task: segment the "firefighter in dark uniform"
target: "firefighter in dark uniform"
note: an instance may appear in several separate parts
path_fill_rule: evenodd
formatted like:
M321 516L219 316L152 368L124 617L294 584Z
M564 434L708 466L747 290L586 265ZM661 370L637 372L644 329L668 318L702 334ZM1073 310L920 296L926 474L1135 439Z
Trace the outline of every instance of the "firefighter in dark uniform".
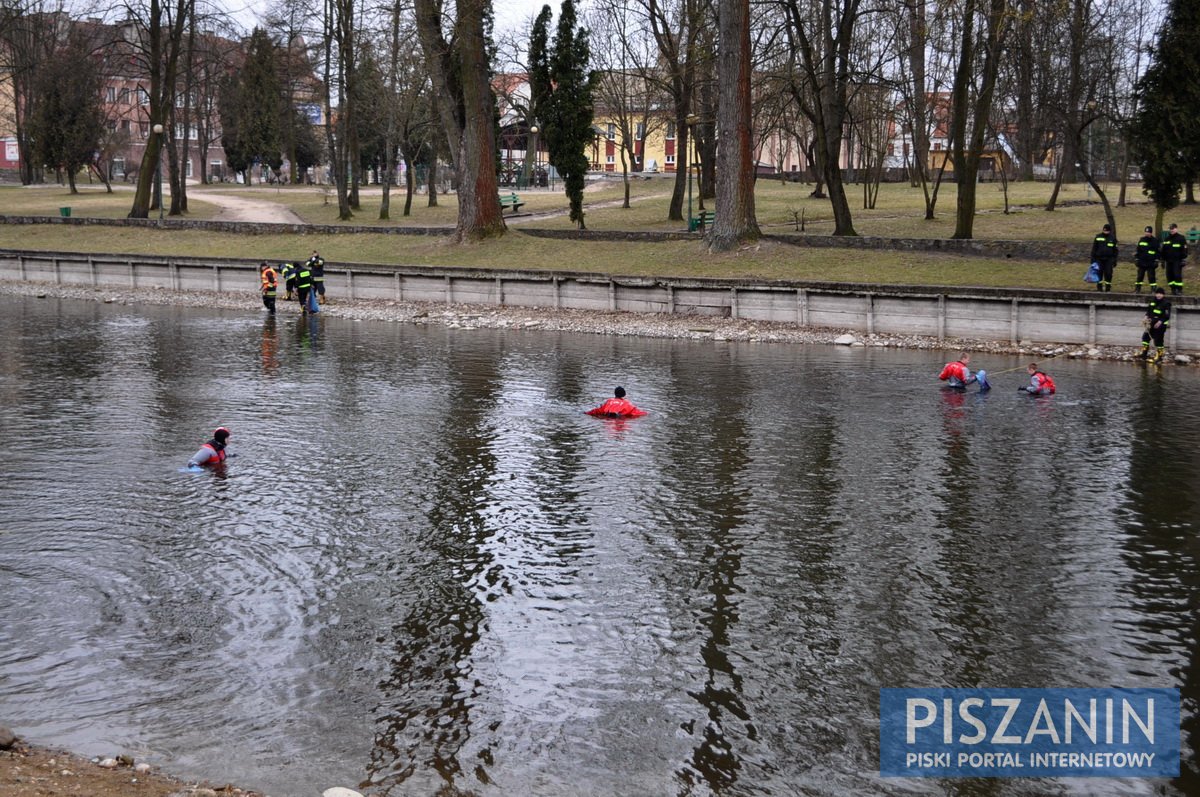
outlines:
M278 283L276 272L265 260L260 265L260 273L262 300L265 307L272 316L276 311L277 282Z
M1100 266L1100 279L1097 285L1098 291L1111 291L1113 273L1118 257L1117 241L1113 235L1109 224L1104 224L1100 233L1094 239L1091 254L1091 259Z
M1161 361L1164 353L1164 340L1165 334L1170 324L1171 302L1165 298L1165 290L1160 286L1155 289L1147 309L1144 324L1146 329L1142 337L1142 351L1140 357L1155 362ZM1152 339L1155 345L1155 351L1152 357L1150 351L1150 343Z
M1172 223L1169 228L1169 234L1162 244L1161 256L1165 264L1167 284L1172 295L1182 295L1184 286L1183 277L1183 270L1188 253L1186 238L1179 233L1177 224Z
M325 262L315 249L307 262L312 275L313 287L317 292L320 304L325 304L325 281L324 268Z
M1140 293L1148 278L1148 286L1151 293L1157 287L1156 276L1157 265L1160 255L1160 247L1159 238L1154 235L1153 227L1147 225L1144 229L1145 234L1138 240L1135 261L1137 268L1137 278L1134 289L1135 293Z
M313 284L311 271L307 265L298 265L296 271L296 292L303 312L307 312L308 305L307 300Z
M285 286L286 291L285 298L286 301L292 301L295 297L297 264L285 261L279 266L279 274Z

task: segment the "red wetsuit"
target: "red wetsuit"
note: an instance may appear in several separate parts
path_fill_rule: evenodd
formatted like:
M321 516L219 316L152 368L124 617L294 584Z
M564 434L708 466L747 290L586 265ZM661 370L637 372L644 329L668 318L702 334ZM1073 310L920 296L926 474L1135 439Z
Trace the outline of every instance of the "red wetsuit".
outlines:
M620 418L639 417L646 415L646 412L638 408L626 399L613 397L609 399L598 407L588 411L586 414L596 417Z

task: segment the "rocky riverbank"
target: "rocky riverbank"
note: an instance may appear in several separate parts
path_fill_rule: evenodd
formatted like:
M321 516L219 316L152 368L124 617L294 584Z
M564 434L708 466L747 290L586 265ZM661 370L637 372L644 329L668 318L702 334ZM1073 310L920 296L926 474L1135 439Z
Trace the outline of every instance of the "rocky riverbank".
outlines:
M68 753L33 746L25 743L5 728L0 727L0 793L6 797L167 797L263 797L263 795L231 786L182 782L157 772L147 763L124 756L105 758L87 759Z
M536 329L565 332L756 343L802 343L956 351L961 350L1042 358L1053 356L1088 359L1133 361L1138 349L1136 339L1125 347L1022 343L1018 345L991 341L964 339L938 340L930 336L877 334L867 335L847 330L808 328L789 323L753 321L705 316L656 315L543 308L499 307L488 305L453 305L377 300L348 300L332 297L322 311L330 316L358 320L442 325L461 329ZM204 292L181 292L154 288L126 289L76 287L28 283L0 283L0 294L83 300L122 304L148 304L215 308L264 313L258 297ZM300 314L298 305L280 300L278 314L281 319ZM1182 354L1170 357L1172 364L1189 365L1196 359Z

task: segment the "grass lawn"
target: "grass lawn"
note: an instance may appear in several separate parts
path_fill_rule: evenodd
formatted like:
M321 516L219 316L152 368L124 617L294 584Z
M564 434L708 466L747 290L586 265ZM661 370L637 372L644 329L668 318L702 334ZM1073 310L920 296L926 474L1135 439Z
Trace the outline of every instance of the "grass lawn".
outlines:
M67 186L52 185L24 186L0 183L0 215L59 216L61 207L70 207L72 217L103 218L126 218L134 198L133 187L127 184L114 184L114 192L109 194L101 183L78 182L78 194L71 194ZM191 203L187 218L198 219L211 219L217 212L216 206L199 202Z
M710 256L699 241L677 241L660 243L563 241L539 238L514 230L499 240L456 247L437 237L384 235L243 235L202 231L53 226L0 226L0 248L125 253L195 257L224 257L278 260L301 259L317 247L331 265L339 262L582 271L622 275L652 275L917 284L967 285L1079 290L1084 287L1082 264L1062 264L904 252L878 252L798 247L772 241L734 253ZM1118 284L1124 275L1118 267Z
M709 255L699 241L653 243L557 241L522 234L528 228L568 229L573 226L565 215L536 216L566 209L566 199L559 188L517 190L532 215L514 221L502 239L456 247L439 238L387 235L246 235L203 231L52 226L0 227L0 247L55 250L280 260L304 258L314 246L331 262L572 270L625 275L711 276L851 282L941 284L1081 290L1084 263L1060 264L907 252L887 252L797 247L771 242L725 255ZM1045 183L1018 183L1009 185L1010 214L1005 214L1002 187L994 182L979 185L975 236L984 239L1089 241L1105 220L1099 203L1079 204L1088 198L1085 186L1064 186L1059 201L1072 203L1051 213L1042 209L1053 186ZM953 233L954 185L942 186L935 220L925 221L922 192L905 184L885 184L874 210L862 210L861 186L850 186L854 225L860 234L892 237L945 238ZM622 209L623 188L620 178L594 182L585 195L587 227L593 230L683 230L683 223L665 220L674 178L661 175L630 181L631 209ZM828 200L809 198L812 185L776 182L763 177L756 189L756 210L763 231L783 235L795 232L795 214L804 213L806 233L823 234L833 230ZM56 213L60 205L71 204L74 215L124 217L132 197L128 191L110 195L94 188L73 198L60 187L0 187L0 213ZM195 218L214 206L198 200L206 193L219 193L283 204L311 223L338 223L332 194L314 186L224 186L189 186ZM411 217L402 217L403 191L392 192L392 221L377 222L380 189L371 186L362 190L362 207L350 224L452 227L458 210L455 195L442 195L436 208L428 208L426 195L415 196ZM1136 186L1129 186L1130 205L1115 210L1124 250L1116 276L1117 287L1132 279L1132 244L1154 214ZM1200 223L1200 208L1183 205L1167 216L1185 229Z

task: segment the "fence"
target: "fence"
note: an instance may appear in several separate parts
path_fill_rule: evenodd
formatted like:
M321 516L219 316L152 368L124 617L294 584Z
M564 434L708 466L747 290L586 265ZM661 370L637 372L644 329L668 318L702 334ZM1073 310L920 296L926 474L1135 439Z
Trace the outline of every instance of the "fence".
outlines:
M998 341L1133 346L1140 340L1146 297L1080 292L1059 293L1031 290L783 282L753 283L740 280L650 277L612 277L603 274L326 263L326 285L331 294L348 298L677 314L770 321L871 333ZM0 279L78 286L254 293L259 289L257 263L228 259L202 260L124 255L100 255L0 250ZM1175 351L1200 351L1200 326L1193 322L1199 307L1193 298L1174 297L1174 313L1167 344Z

